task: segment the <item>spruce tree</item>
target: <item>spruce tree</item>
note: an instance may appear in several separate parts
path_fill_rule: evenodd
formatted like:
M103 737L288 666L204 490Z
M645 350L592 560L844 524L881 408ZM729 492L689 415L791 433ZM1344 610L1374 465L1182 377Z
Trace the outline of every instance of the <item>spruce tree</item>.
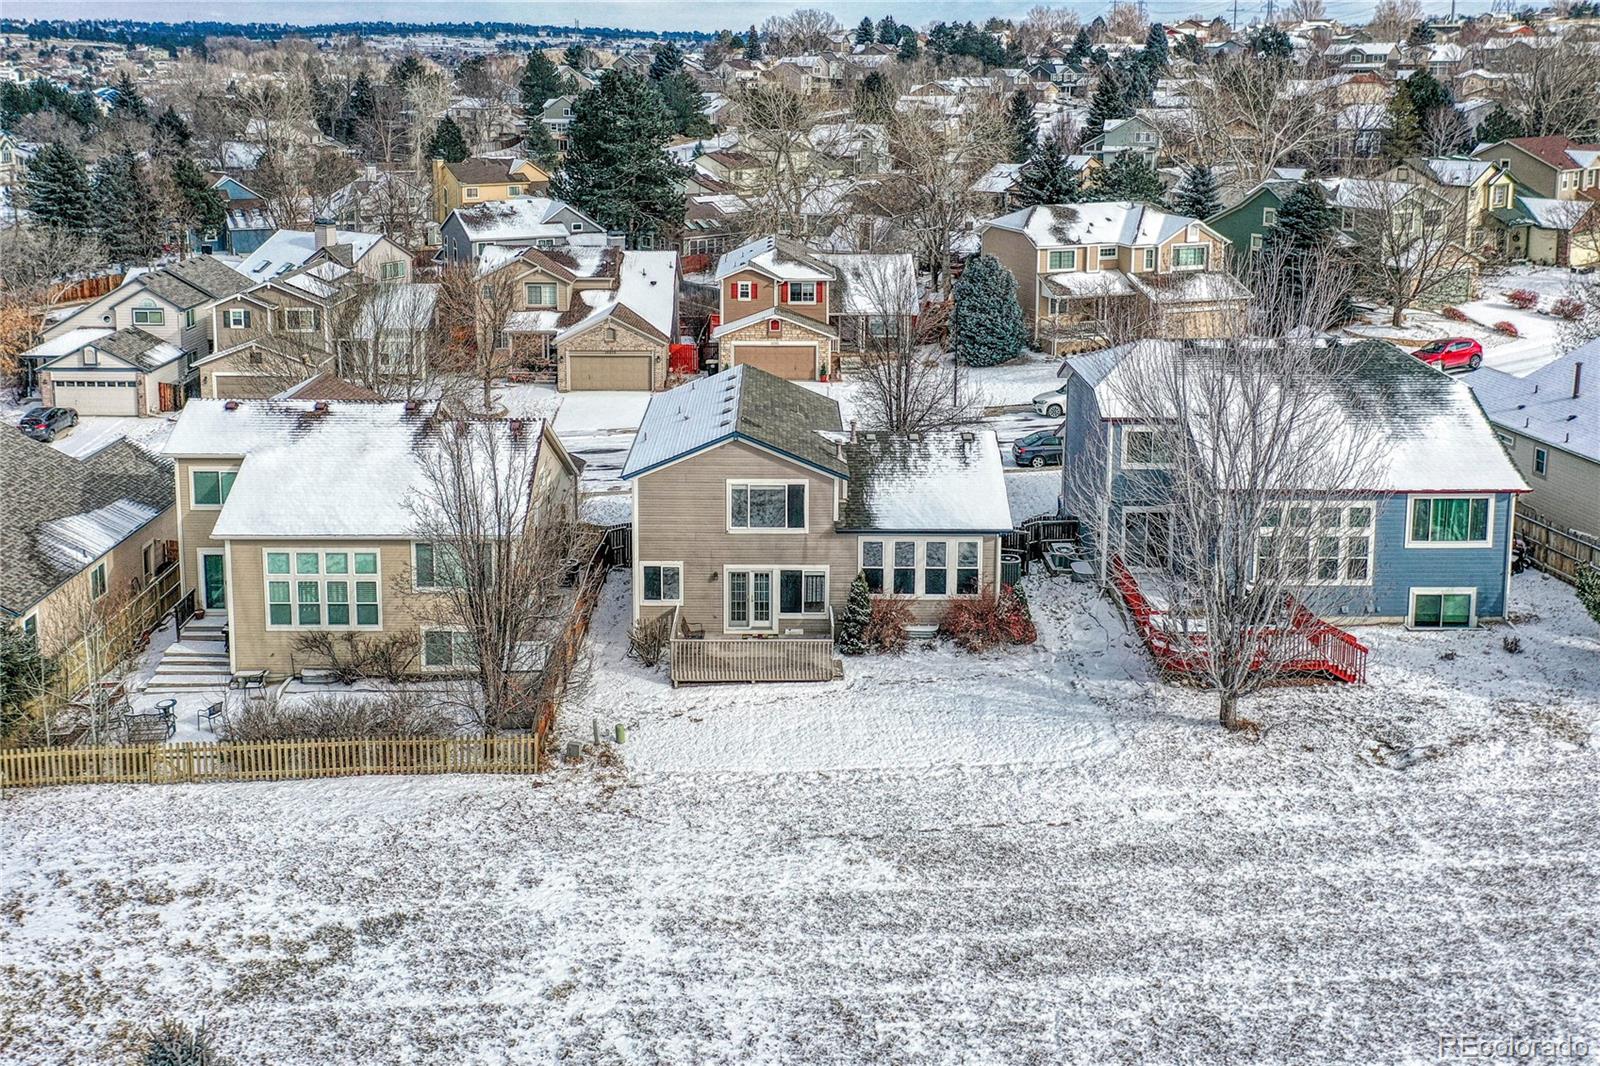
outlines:
M171 167L171 180L182 218L188 227L199 232L210 230L221 231L226 220L223 196L214 188L207 174L188 156L179 156Z
M1217 180L1208 164L1200 163L1189 168L1182 180L1174 191L1171 200L1171 208L1178 214L1203 220L1209 218L1221 209L1221 204Z
M653 58L649 71L650 80L658 82L672 75L683 71L684 62L682 53L674 43L670 41L655 46Z
M1165 28L1159 23L1152 23L1149 28L1143 50L1140 57L1145 65L1156 71L1164 71L1169 64L1170 54Z
M1145 164L1137 154L1130 152L1120 152L1111 164L1094 172L1090 179L1090 193L1096 200L1108 200L1142 202L1157 207L1164 207L1163 188L1159 177L1153 168Z
M377 103L375 90L370 75L363 70L354 81L340 111L338 119L338 137L347 143L354 143L363 136L376 113Z
M574 43L567 46L563 53L563 62L568 66L580 72L584 70L588 64L590 57L589 50L579 43Z
M185 150L192 139L192 133L188 124L170 105L154 122L152 128L153 133L152 154L170 156Z
M879 123L889 119L896 99L893 87L880 71L871 71L856 87L852 107L855 116L862 122Z
M1423 140L1421 121L1410 95L1403 91L1397 91L1391 98L1387 107L1389 125L1384 134L1383 156L1392 163L1399 163L1419 153Z
M444 116L437 124L433 134L425 148L425 155L431 159L440 159L448 163L461 162L469 156L469 150L464 137L459 127L449 116Z
M149 116L147 106L128 72L123 71L115 87L116 97L112 107L112 117L117 118L124 118L142 122L148 120Z
M754 61L762 59L763 55L760 36L756 27L752 24L745 37L745 44L743 52L743 59Z
M1094 49L1087 27L1080 27L1067 54L1068 62L1081 66L1089 57Z
M536 119L528 124L523 141L523 148L528 158L548 172L553 172L559 161L559 151L555 141L548 128L542 121Z
M917 59L920 54L920 43L916 32L907 28L900 38L897 59L903 62L911 62Z
M1101 69L1091 101L1084 136L1086 141L1092 141L1102 136L1107 120L1130 117L1132 112L1126 101L1126 86L1122 75L1114 66Z
M76 235L83 236L89 232L93 219L91 182L82 162L72 150L59 142L52 142L42 147L29 165L24 186L30 216L36 224L60 227Z
M1286 320L1272 325L1285 329L1306 325L1327 326L1335 323L1308 323L1304 321L1301 297L1316 284L1335 249L1339 233L1340 219L1338 210L1328 203L1322 186L1316 182L1304 181L1299 183L1282 204L1274 224L1264 232L1259 269L1276 271L1281 274L1275 289L1284 295L1281 311ZM1345 319L1351 310L1345 297L1344 306L1335 311L1335 319Z
M1523 136L1524 130L1521 121L1506 111L1502 105L1497 104L1494 109L1484 120L1478 128L1477 139L1485 143L1494 143Z
M854 39L856 44L865 46L874 43L876 34L874 26L870 17L863 17L855 30Z
M835 632L836 647L843 655L862 655L868 650L864 634L871 617L871 593L865 573L859 571L851 584L846 604L838 617Z
M663 152L674 131L673 116L649 82L628 71L608 70L602 74L596 88L580 95L574 105L565 164L554 184L554 194L596 218L609 229L625 230L630 248L662 238L680 229L685 209L678 168Z
M426 74L426 68L416 54L409 53L389 71L388 80L389 85L396 89L403 91L414 82Z
M103 159L96 168L93 190L95 206L95 228L110 260L121 263L151 260L161 252L161 230L160 213L154 190L145 167L129 146Z
M877 44L898 45L903 30L892 15L885 15L877 25Z
M681 69L654 84L663 102L672 116L674 130L679 136L707 137L712 131L711 124L703 113L705 98L698 86L688 74Z
M1015 206L1030 206L1042 204L1072 204L1084 199L1079 172L1073 168L1064 142L1059 135L1052 134L1044 139L1020 171L1018 191L1012 201Z
M1031 102L1025 93L1019 90L1011 95L1007 109L1007 118L1011 135L1011 162L1026 162L1032 155L1038 143L1038 125Z
M1014 358L1021 352L1026 340L1021 307L1018 301L1016 279L996 257L980 254L968 260L953 288L954 306L950 321L950 338L956 357L968 366L983 367L997 365Z
M529 55L518 83L520 101L524 109L531 114L541 112L548 101L566 93L570 87L570 83L543 51L535 49Z
M19 627L3 626L0 630L0 735L6 735L28 715L28 705L45 689L56 673L57 664L41 654L36 636L28 636Z
M1450 91L1425 69L1419 69L1411 74L1396 92L1403 93L1410 98L1418 122L1423 128L1427 128L1436 111L1453 106L1453 100Z

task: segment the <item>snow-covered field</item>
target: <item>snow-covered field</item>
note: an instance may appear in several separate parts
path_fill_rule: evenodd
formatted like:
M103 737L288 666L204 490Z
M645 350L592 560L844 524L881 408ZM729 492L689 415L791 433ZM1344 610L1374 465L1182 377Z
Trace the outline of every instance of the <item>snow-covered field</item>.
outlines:
M596 618L593 680L562 721L566 734L586 739L591 717L632 726L618 766L585 765L540 776L44 790L0 802L0 1062L121 1063L140 1029L162 1014L209 1022L238 1063L576 1063L1437 1062L1441 1035L1600 1039L1600 774L1592 738L1600 720L1600 633L1563 586L1534 576L1517 578L1515 625L1445 635L1362 629L1373 648L1370 686L1282 688L1246 705L1260 740L1222 735L1205 694L1156 684L1116 615L1083 586L1029 580L1040 644L976 659L944 648L848 661L843 683L670 689L663 675L624 659L627 578L616 576Z

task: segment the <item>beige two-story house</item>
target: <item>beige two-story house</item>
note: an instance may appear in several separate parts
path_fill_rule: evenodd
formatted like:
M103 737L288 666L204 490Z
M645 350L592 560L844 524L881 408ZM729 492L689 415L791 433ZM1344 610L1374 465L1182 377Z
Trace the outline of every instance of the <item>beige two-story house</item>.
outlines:
M460 670L451 622L439 605L442 575L435 544L418 539L430 495L429 464L435 461L440 433L468 432L493 435L496 446L472 453L493 456L501 472L530 477L529 491L540 515L576 514L578 467L544 421L483 419L457 424L434 406L417 402L197 400L187 405L164 449L175 463L178 550L184 588L195 592L197 606L226 618L230 672L264 671L275 678L329 665L309 657L301 637L314 633L398 639L413 651L418 672Z
M1194 338L1228 335L1243 313L1251 293L1226 267L1228 240L1202 221L1133 202L1093 202L1070 205L1041 205L1020 209L989 222L981 230L982 251L1000 260L1016 278L1019 300L1036 348L1057 354L1088 350L1131 336Z
M1600 143L1579 143L1564 135L1508 139L1480 147L1472 153L1475 158L1494 162L1507 171L1531 196L1557 200L1600 199Z
M905 598L918 624L935 625L955 601L999 591L999 543L1012 524L997 440L988 429L903 436L845 433L837 402L746 363L709 377L697 379L652 398L621 475L633 488L633 614L639 620L677 612L680 631L710 638L828 636L857 574L863 572L874 595Z

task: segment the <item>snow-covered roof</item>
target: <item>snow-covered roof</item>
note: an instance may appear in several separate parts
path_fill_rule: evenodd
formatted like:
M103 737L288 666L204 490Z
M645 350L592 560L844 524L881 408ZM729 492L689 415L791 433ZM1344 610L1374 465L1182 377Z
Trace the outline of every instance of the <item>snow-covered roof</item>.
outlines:
M36 346L22 353L22 358L37 359L50 359L75 352L92 342L111 334L113 330L109 327L79 327L67 331Z
M1191 225L1204 225L1196 219L1159 210L1142 203L1106 201L1064 205L1040 205L1023 208L990 221L984 228L998 228L1024 233L1038 248L1078 245L1116 244L1125 246L1159 244L1182 232Z
M1162 274L1146 273L1135 273L1128 275L1129 282L1153 304L1206 304L1248 301L1252 294L1246 285L1229 271L1186 270Z
M387 331L401 331L414 332L426 329L432 322L440 288L439 284L425 283L403 283L380 286L366 300L352 328L352 335L358 339L368 340Z
M1486 161L1470 159L1444 158L1431 158L1426 161L1427 169L1439 183L1454 187L1465 187L1470 186L1482 178L1485 173L1494 169L1494 164Z
M560 236L566 234L566 227L550 220L569 206L562 201L545 197L524 196L501 201L492 201L459 208L452 212L468 238L474 242L490 242L498 240L518 240L536 236Z
M837 331L824 321L800 314L782 305L774 307L761 308L741 318L722 323L712 331L712 339L716 340L768 319L776 318L823 335L834 337L838 335Z
M36 542L39 551L62 567L80 569L113 549L130 535L159 515L162 508L124 498L92 510L42 523L36 530Z
M1506 454L1466 381L1439 371L1399 351L1372 357L1346 378L1326 382L1326 418L1318 416L1317 434L1376 441L1379 450L1370 483L1357 486L1283 486L1287 488L1356 488L1382 492L1526 492L1527 485ZM1139 395L1138 383L1165 369L1174 358L1186 361L1185 373L1218 374L1219 347L1201 342L1143 341L1074 357L1062 363L1062 376L1077 376L1093 389L1102 420L1148 419L1150 413L1133 399Z
M1039 275L1047 293L1057 297L1070 298L1125 296L1134 294L1135 290L1121 270L1101 269L1094 271L1062 271Z
M752 240L723 254L718 261L716 277L720 279L747 269L754 269L782 281L832 281L830 272L817 263L803 247L796 242L768 235Z
M302 265L318 250L315 231L279 229L270 236L240 264L238 270L254 281L267 280ZM333 244L350 246L353 261L358 261L377 243L384 238L382 234L339 229L334 232Z
M1518 196L1517 202L1527 216L1540 228L1563 231L1574 229L1589 213L1594 205L1594 201L1580 200L1561 200L1549 198Z
M1001 162L994 165L971 186L974 192L989 194L1000 194L1008 192L1015 188L1020 178L1021 170L1025 164Z
M849 463L850 491L842 506L837 527L842 531L1006 533L1013 527L1000 449L995 433L988 429L947 431L923 434L862 434L843 447Z
M630 250L622 253L616 290L585 290L576 294L593 308L589 315L569 326L555 337L557 345L569 337L592 327L604 319L620 315L626 322L629 312L671 341L675 330L674 314L677 285L677 253L673 251L652 251Z
M1465 377L1491 421L1517 433L1550 444L1600 463L1600 340L1593 340L1522 378L1485 367ZM1577 367L1584 366L1582 377Z

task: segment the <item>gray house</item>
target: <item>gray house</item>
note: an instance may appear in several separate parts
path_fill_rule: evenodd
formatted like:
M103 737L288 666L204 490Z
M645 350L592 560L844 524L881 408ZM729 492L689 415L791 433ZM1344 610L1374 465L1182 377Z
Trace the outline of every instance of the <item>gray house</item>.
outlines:
M565 250L575 245L603 246L609 242L603 226L591 217L560 200L529 196L472 205L452 210L442 225L440 259L446 262L473 262L480 258L485 248L492 245L520 248L531 247L546 250Z

